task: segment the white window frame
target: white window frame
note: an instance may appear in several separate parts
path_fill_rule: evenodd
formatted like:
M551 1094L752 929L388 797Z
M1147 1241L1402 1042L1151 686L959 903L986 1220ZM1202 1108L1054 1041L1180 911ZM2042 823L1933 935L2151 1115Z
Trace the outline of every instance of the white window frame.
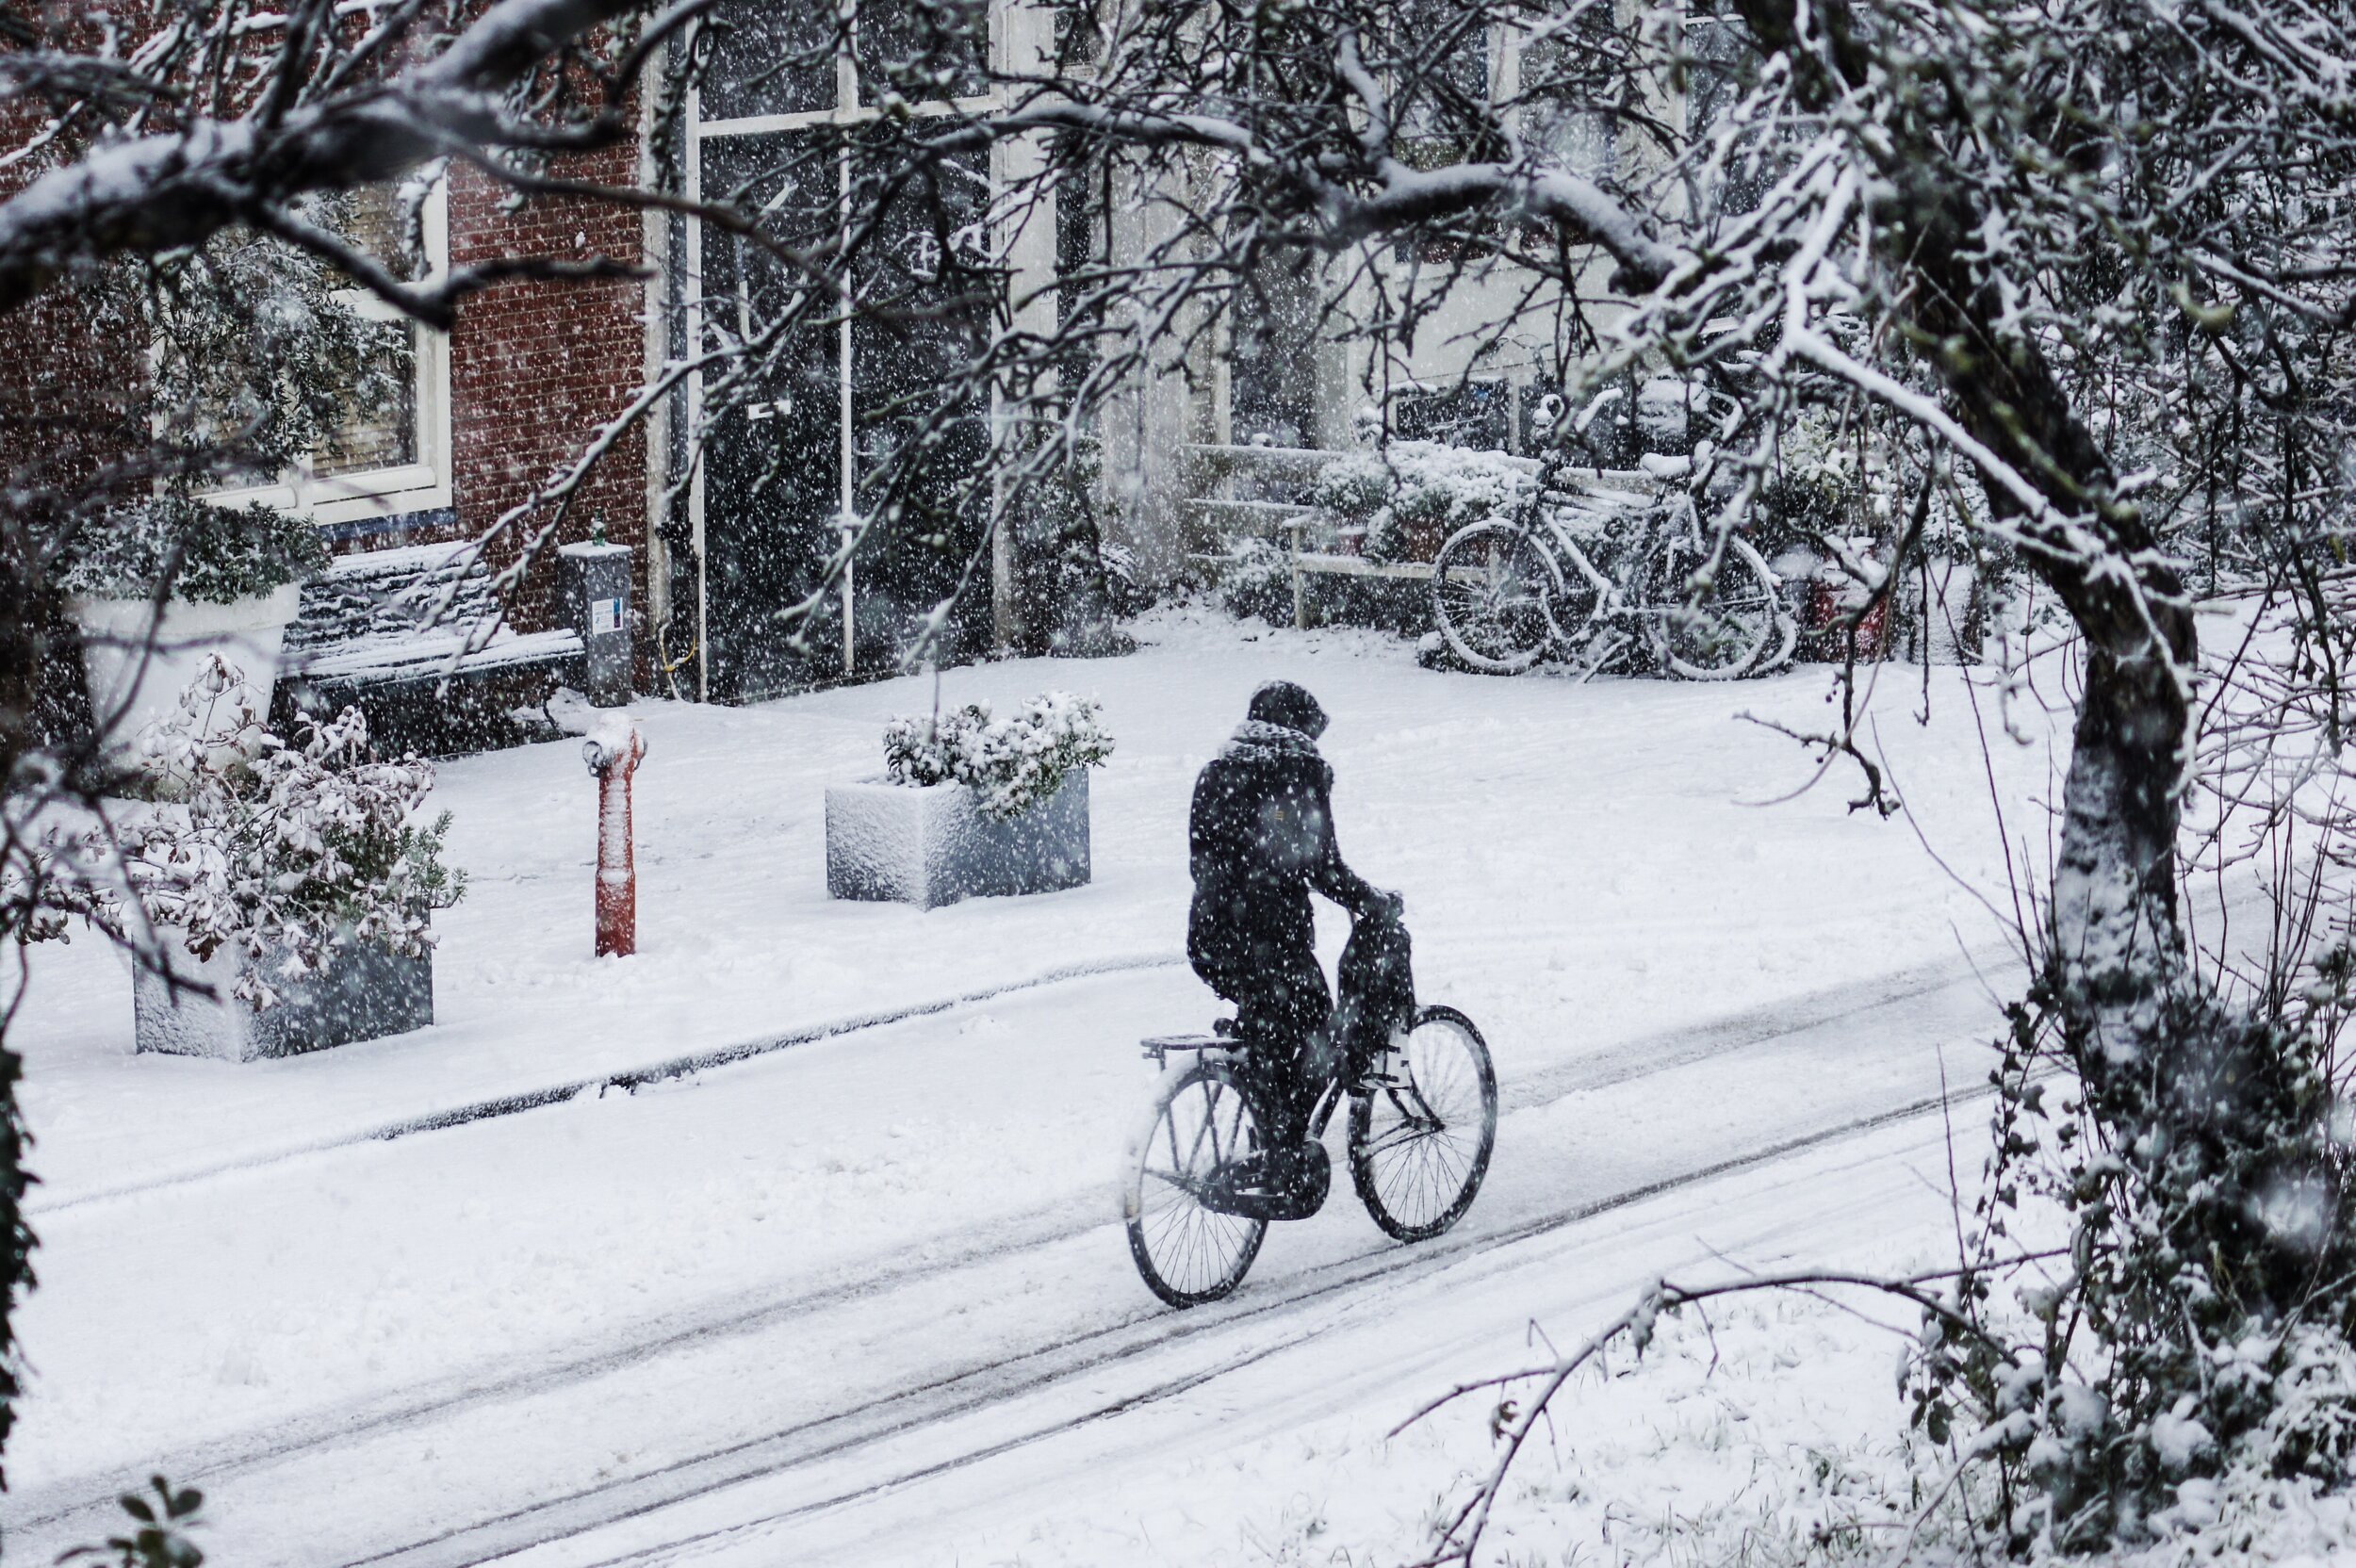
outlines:
M450 341L446 333L420 325L416 330L414 400L416 461L381 468L317 476L306 459L275 482L209 493L207 500L236 507L256 501L325 526L450 508L454 503L451 478L451 413ZM428 284L441 277L449 267L448 179L437 180L420 207ZM367 289L339 290L334 296L362 318L387 322L404 319L393 306Z

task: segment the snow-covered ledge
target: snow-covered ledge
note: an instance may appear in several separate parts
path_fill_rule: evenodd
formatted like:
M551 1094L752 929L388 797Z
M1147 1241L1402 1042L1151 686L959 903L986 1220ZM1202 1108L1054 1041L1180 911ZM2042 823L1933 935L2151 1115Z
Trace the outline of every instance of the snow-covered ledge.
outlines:
M1091 874L1088 768L1072 768L1057 790L1017 817L997 821L980 810L976 790L955 782L918 787L877 781L828 787L826 798L828 891L835 898L908 902L927 909L970 896L1035 893L1086 885Z
M231 994L245 959L225 947L203 963L192 958L174 932L162 932L174 972L203 981L215 993L209 997L183 988L176 996L165 981L142 965L134 972L135 1045L139 1052L210 1056L234 1062L285 1056L423 1028L434 1021L432 950L412 958L366 942L338 946L323 972L299 981L270 980L279 1001L258 1010Z

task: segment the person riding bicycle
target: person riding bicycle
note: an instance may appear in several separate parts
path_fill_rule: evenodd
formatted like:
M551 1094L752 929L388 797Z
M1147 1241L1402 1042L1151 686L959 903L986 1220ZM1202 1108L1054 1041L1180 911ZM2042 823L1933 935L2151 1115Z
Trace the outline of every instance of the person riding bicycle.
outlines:
M1404 933L1396 924L1404 901L1367 883L1342 861L1333 827L1331 796L1333 773L1315 744L1330 722L1314 696L1297 683L1279 680L1263 684L1251 698L1246 721L1199 776L1192 797L1189 840L1193 888L1187 953L1197 974L1238 1009L1236 1023L1268 1122L1267 1142L1278 1155L1271 1184L1284 1184L1305 1157L1305 1122L1333 1070L1327 1026L1334 1009L1316 951L1311 890L1350 911L1360 925L1392 930L1399 975L1404 980Z

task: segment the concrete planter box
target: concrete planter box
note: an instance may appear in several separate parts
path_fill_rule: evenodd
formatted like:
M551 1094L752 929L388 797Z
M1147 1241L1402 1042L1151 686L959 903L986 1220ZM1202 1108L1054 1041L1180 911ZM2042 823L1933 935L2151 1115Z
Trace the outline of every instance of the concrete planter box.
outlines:
M970 896L1034 893L1087 885L1091 876L1088 769L1070 774L1056 792L1016 819L995 822L979 811L973 790L955 783L919 788L873 781L827 788L826 799L828 891L835 898L902 901L930 908Z
M271 593L222 604L168 600L158 620L151 601L81 597L69 600L69 610L82 633L84 667L94 720L104 725L110 715L122 715L107 738L112 756L127 762L142 730L177 713L179 697L217 651L241 669L267 715L287 628L300 610L301 585L290 583Z
M142 968L134 972L136 1049L139 1052L209 1056L233 1061L286 1056L421 1028L433 1023L433 956L404 957L364 943L341 947L324 972L299 983L278 983L279 1003L258 1012L230 995L243 958L223 949L203 964L189 956L174 934L167 933L175 970L201 978L215 988L217 999L182 990L176 1000L164 981Z

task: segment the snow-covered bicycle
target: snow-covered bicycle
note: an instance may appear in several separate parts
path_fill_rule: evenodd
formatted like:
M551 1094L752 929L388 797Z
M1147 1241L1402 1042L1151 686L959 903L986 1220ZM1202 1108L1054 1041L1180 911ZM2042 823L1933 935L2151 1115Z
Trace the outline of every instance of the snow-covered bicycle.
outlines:
M1322 1206L1331 1176L1321 1158L1313 1169L1323 1178L1288 1193L1271 1193L1235 1176L1265 1152L1262 1129L1268 1125L1248 1063L1249 1043L1225 1033L1148 1037L1141 1049L1163 1070L1153 1102L1130 1146L1123 1206L1132 1253L1145 1283L1166 1302L1179 1308L1213 1301L1232 1292L1247 1275L1272 1220L1308 1217ZM1439 1235L1464 1217L1480 1188L1494 1145L1498 1096L1486 1043L1469 1019L1450 1006L1424 1006L1405 1030L1355 1072L1346 1065L1323 1086L1308 1123L1310 1138L1319 1139L1344 1098L1349 1101L1348 1160L1355 1191L1377 1225L1399 1241L1414 1242Z
M1637 653L1686 679L1723 679L1776 669L1792 656L1798 630L1774 573L1751 545L1737 534L1719 540L1701 525L1690 498L1677 494L1662 505L1606 491L1556 486L1548 474L1518 518L1475 522L1448 539L1436 556L1432 581L1435 620L1449 648L1464 664L1486 673L1513 674L1527 670L1554 645L1569 649L1591 673Z

